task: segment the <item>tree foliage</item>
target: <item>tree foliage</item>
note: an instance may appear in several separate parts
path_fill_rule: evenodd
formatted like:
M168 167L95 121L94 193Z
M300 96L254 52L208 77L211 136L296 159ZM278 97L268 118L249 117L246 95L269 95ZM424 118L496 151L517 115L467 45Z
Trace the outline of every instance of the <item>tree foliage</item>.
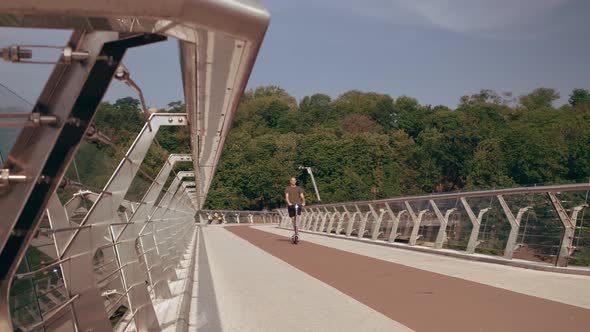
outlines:
M312 203L316 200L309 175L297 167L311 166L323 202L351 201L466 189L486 189L535 184L580 181L590 178L590 153L587 147L590 142L590 130L587 124L590 116L589 94L587 90L577 89L572 92L568 105L557 109L553 105L560 95L553 89L539 88L515 100L510 92L500 94L491 90L483 90L473 95L461 97L458 108L423 105L415 98L400 96L395 99L388 95L355 90L347 92L333 100L328 95L316 94L302 98L299 104L283 88L273 86L257 88L246 93L240 106L207 201L207 207L235 209L270 209L284 205L283 190L291 176L296 176Z
M258 88L245 93L236 116L206 202L207 207L219 209L271 209L284 205L283 190L291 176L297 177L311 203L316 202L311 178L299 166L311 166L323 202L351 201L467 189L474 190L526 185L586 181L590 178L590 103L588 89L574 89L567 105L555 109L553 104L559 95L554 89L539 88L515 102L510 93L499 94L491 90L483 90L473 95L461 97L457 109L440 106L421 105L416 99L406 96L392 97L384 94L349 91L335 99L323 94L316 94L302 98L299 103L282 88L272 86ZM78 172L72 167L67 176L95 188L102 188L145 123L138 100L127 97L112 103L102 103L94 122L119 148L115 150L97 143L83 142L76 157ZM135 198L140 197L158 171L169 153L190 153L190 143L186 127L170 127L161 129L142 166L143 175L138 176L131 191ZM160 112L185 112L183 102L174 101ZM191 164L178 166L183 169L191 169Z

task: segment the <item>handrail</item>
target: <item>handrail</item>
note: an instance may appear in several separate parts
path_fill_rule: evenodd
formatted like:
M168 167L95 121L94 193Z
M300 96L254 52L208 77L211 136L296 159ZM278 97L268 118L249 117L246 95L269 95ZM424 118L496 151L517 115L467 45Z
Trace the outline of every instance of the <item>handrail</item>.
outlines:
M522 187L503 189L498 189L483 191L471 191L424 195L400 197L377 200L369 201L357 201L315 205L311 205L307 207L336 207L340 206L370 204L390 203L411 202L429 200L440 200L462 198L472 198L502 195L506 196L510 195L542 193L549 192L566 192L590 190L590 183L583 183L581 184L571 184L528 187Z

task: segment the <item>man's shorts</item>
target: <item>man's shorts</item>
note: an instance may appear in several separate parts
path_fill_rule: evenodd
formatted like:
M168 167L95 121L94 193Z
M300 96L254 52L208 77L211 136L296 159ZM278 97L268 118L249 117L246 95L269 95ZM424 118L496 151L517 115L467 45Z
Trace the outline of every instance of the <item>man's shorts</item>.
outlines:
M290 217L294 217L295 215L295 205L290 205L292 206L288 206L288 213ZM297 215L301 215L301 206L298 206L297 213L298 211Z

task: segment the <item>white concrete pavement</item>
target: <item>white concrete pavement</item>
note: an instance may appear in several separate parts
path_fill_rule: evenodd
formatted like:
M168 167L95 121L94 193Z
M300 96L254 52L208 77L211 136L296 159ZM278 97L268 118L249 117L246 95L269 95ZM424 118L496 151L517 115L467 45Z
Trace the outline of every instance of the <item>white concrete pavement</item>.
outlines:
M219 226L201 227L206 249L221 327L223 331L411 331L407 327L391 319L260 249ZM205 316L198 307L196 313L191 309L194 321L190 322L191 330L206 330L198 327L203 325ZM198 288L207 286L201 282Z

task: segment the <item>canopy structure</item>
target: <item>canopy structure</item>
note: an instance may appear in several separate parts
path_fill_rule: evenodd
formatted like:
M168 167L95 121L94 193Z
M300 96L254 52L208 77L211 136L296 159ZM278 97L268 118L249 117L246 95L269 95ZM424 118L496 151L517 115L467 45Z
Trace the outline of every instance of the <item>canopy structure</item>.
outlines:
M180 60L191 138L195 171L197 175L197 206L201 208L208 190L235 112L251 71L269 22L269 14L263 6L254 0L122 0L116 1L70 0L44 1L25 0L21 1L0 2L0 26L13 27L68 29L87 31L115 31L126 35L142 33L159 34L179 39Z
M55 287L68 290L61 295L65 300L55 307L46 307L36 321L21 320L20 325L32 330L44 327L49 330L67 324L80 331L110 329L109 317L123 304L129 308L138 331L152 331L160 328L150 296L168 300L171 296L169 286L183 257L180 253L194 243L195 215L202 208L235 113L251 72L269 22L269 14L263 6L252 0L66 0L46 1L0 1L0 27L73 30L70 39L61 49L61 55L34 106L0 108L0 128L7 139L0 146L0 268L0 330L12 330L10 297L13 280L35 280L52 269L58 276ZM64 207L56 193L57 188L71 183L64 176L84 137L100 141L101 137L93 122L98 107L113 78L123 80L139 92L144 112L149 113L139 87L132 83L123 62L127 49L165 40L170 36L179 41L179 59L187 113L153 113L102 190L96 193L80 192L74 196L74 203L82 200L91 202L92 207L79 214L77 202ZM191 155L170 155L140 201L127 201L126 194L161 126L189 126ZM53 249L46 253L51 261L24 273L17 271L28 249L41 239L50 239ZM31 58L31 52L16 39L0 46L0 58L12 62ZM193 162L195 172L178 172L169 186L164 188L176 162ZM96 260L99 252L104 261ZM187 177L195 181L182 181Z

